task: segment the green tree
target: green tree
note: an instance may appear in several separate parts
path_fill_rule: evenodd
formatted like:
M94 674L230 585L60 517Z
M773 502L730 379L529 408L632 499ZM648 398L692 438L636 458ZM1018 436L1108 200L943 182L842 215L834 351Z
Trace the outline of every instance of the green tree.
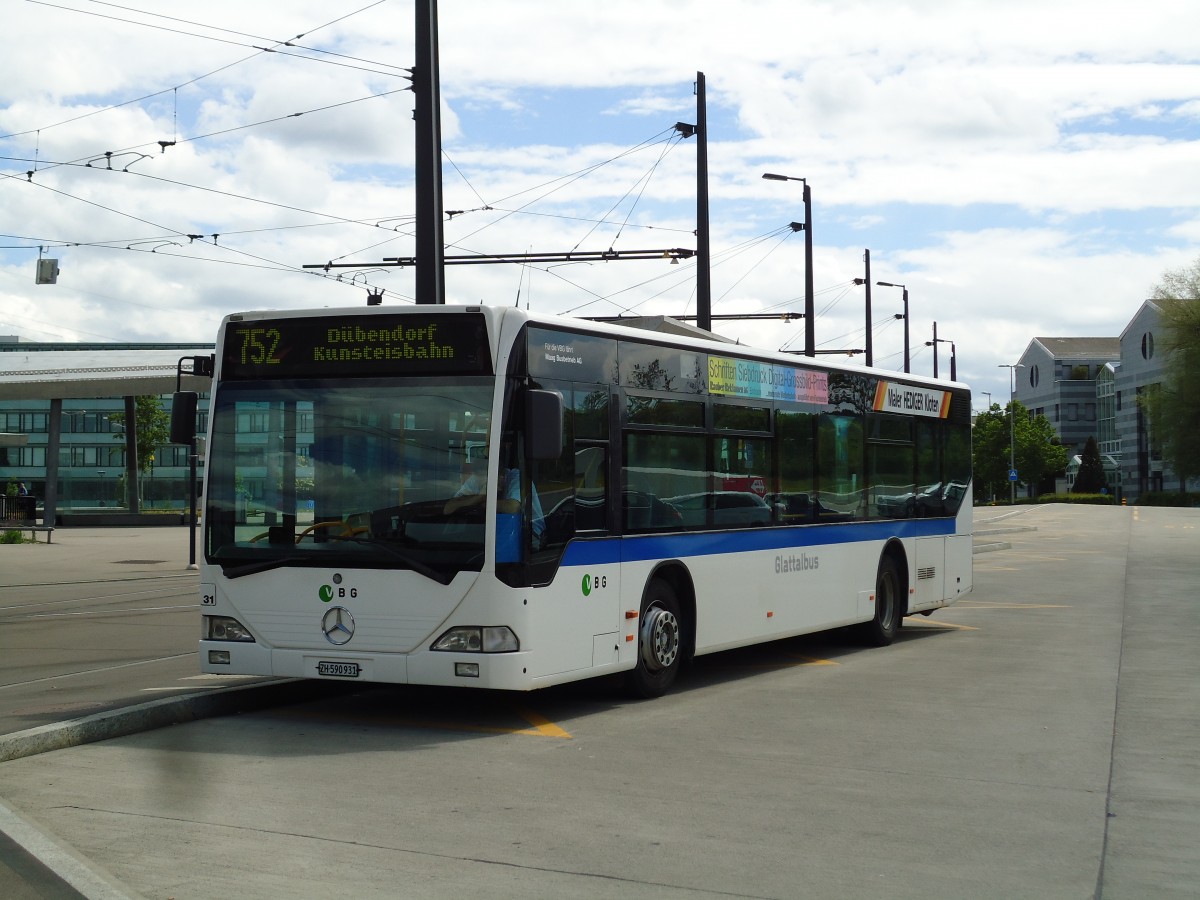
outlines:
M1107 485L1107 480L1099 450L1094 436L1089 436L1082 453L1080 467L1072 488L1072 492L1093 494L1100 493Z
M1003 409L996 403L986 412L977 416L973 436L973 454L976 496L992 496L1001 499L1010 494L1008 474L1013 456L1019 479L1017 486L1036 485L1049 476L1064 469L1068 458L1067 450L1058 443L1052 426L1042 414L1031 418L1026 407L1014 399Z
M1043 414L1030 418L1028 412L1021 404L1017 403L1016 437L1017 445L1016 461L1022 484L1037 485L1058 473L1063 472L1069 459L1068 450L1060 444L1057 434L1048 419Z
M1008 496L1009 444L1009 427L1007 414L995 403L985 412L976 417L972 438L974 492L977 499L994 499Z
M1181 490L1186 490L1187 481L1200 476L1200 457L1195 448L1200 445L1200 258L1190 266L1165 273L1162 282L1153 289L1152 296L1162 310L1164 329L1158 345L1164 352L1164 382L1143 393L1142 401L1150 419L1152 433L1160 444L1164 459L1179 478Z
M158 450L169 443L170 433L170 418L156 396L147 395L135 397L134 423L136 438L139 470L144 474L150 471L154 457ZM115 424L124 425L125 421L124 413L112 413L109 417ZM114 435L117 440L124 440L124 435Z

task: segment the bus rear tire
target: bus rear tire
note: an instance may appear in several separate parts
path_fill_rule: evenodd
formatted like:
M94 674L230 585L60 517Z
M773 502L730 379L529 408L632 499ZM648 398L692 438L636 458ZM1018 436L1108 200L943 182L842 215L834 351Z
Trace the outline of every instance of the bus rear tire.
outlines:
M865 642L874 646L886 646L893 642L900 627L902 614L899 570L890 555L883 555L879 564L875 594L875 607L873 619L861 625L861 634Z
M683 655L683 632L679 602L672 587L663 579L656 579L649 584L643 599L638 631L638 654L636 666L626 677L626 691L633 696L646 699L662 696L673 683L679 671Z

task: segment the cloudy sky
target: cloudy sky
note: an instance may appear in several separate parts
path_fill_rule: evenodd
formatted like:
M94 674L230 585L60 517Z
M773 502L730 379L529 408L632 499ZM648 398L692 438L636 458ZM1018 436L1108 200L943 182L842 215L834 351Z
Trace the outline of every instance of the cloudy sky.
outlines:
M1200 5L1191 0L1145 0L1137 5L1053 0L844 0L640 1L443 0L439 6L445 194L447 254L695 248L696 142L672 127L696 121L695 74L704 72L707 90L714 314L803 310L804 238L787 226L804 218L800 183L762 180L764 171L805 178L811 184L818 347L827 351L865 346L863 253L870 249L873 279L908 285L914 372L932 372L932 328L956 346L959 378L1002 401L1008 394L1008 371L1033 336L1117 336L1163 273L1200 257ZM210 0L206 3L0 0L0 332L34 340L214 340L221 315L242 309L361 306L369 288L384 291L386 305L413 302L413 271L371 264L413 254L413 100L405 70L415 62L412 0ZM696 267L659 261L448 267L448 302L521 305L538 311L587 315L695 313ZM875 287L872 329L876 366L902 366L901 292ZM717 321L717 331L761 347L803 349L803 322ZM38 255L60 260L57 285L34 284ZM304 269L328 261L362 264L362 269ZM941 371L948 374L950 344L940 344Z

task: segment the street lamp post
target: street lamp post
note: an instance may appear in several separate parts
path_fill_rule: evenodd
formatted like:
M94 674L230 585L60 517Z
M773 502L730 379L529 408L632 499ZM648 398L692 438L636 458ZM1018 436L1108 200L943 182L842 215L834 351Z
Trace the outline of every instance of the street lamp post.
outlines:
M803 230L805 235L805 356L815 356L815 323L812 254L811 203L811 191L806 179L770 173L763 173L762 178L767 180L782 181L800 181L803 186L804 223L798 227L798 223L791 223L792 230Z
M957 381L956 366L956 350L954 342L937 336L937 323L933 322L933 340L925 342L925 346L933 346L933 375L936 379L939 375L937 344L941 343L951 343L951 373L950 377L952 381Z
M1015 368L1024 368L1024 364L1001 364L997 367L1010 369L1010 402L1009 407L1010 429L1010 469L1009 473L1010 491L1010 505L1015 505L1015 486L1016 482L1015 453Z
M873 367L873 333L872 310L872 300L870 276L870 250L865 248L864 253L865 277L853 279L855 285L865 285L865 350L866 358L865 362L868 367Z
M909 329L909 297L907 287L902 284L877 281L876 285L883 286L898 287L902 289L902 297L904 310L903 314L895 314L895 318L902 318L904 321L904 373L910 373L911 367Z

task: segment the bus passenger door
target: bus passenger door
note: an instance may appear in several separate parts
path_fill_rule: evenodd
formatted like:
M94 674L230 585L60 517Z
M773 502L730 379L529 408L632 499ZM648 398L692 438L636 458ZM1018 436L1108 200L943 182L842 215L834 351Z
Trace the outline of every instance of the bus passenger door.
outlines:
M580 580L580 589L593 636L592 665L598 666L617 663L619 650L617 629L620 624L620 561L600 553L597 564L586 569ZM615 548L615 542L600 540L608 534L609 517L608 464L608 447L597 443L577 442L575 453L575 534L578 540L597 539L595 547Z
M538 673L543 676L616 662L619 620L619 562L616 557L616 545L605 541L610 526L609 449L607 438L607 390L598 386L554 385L564 395L564 447L560 459L535 461L534 478L544 512L544 527L532 550L530 571L533 583L543 585L536 614Z

